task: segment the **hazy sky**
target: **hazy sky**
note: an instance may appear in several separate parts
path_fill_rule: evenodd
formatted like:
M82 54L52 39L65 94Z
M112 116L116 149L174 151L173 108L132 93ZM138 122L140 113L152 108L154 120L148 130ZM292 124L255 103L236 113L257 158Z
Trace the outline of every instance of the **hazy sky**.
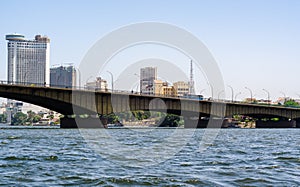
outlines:
M252 89L256 98L266 98L266 94L262 89L269 90L272 98L283 96L282 91L288 96L295 97L300 93L299 73L300 67L300 0L235 0L203 1L199 0L191 1L159 0L143 1L139 0L133 1L116 1L112 0L106 1L52 1L15 1L0 1L0 16L0 34L1 38L0 43L0 80L6 80L7 63L5 34L12 33L22 33L28 38L33 38L36 33L49 36L51 40L51 65L67 62L72 62L78 65L90 47L100 38L111 31L128 24L147 21L153 21L169 23L185 29L199 38L207 47L216 59L222 73L225 84L233 87L235 93L242 92L241 97L249 97L249 92L243 87L247 86ZM197 82L197 90L206 89L205 93L209 96L209 88L207 84ZM230 91L227 86L225 95L230 95ZM109 75L105 73L104 78L109 79ZM189 67L183 70L188 73Z

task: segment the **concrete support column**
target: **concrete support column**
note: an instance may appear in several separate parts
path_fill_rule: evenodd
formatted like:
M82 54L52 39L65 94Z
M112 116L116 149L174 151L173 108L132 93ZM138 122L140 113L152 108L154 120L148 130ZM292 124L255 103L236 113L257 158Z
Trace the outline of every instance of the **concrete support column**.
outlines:
M200 128L198 123L199 119L201 119L201 115L198 113L193 113L189 114L185 114L184 116L182 116L184 120L184 128ZM206 128L206 126L207 125L203 124L204 127L201 128Z
M274 121L270 119L265 120L259 119L255 122L256 124L256 128L295 128L296 126L296 121L294 120L290 120L285 118L281 118L277 121Z
M67 117L60 118L60 128L107 128L107 120L106 118L100 119L97 117L91 117L91 116L87 118L73 117L75 118Z
M202 114L195 115L197 114L193 115L184 116L184 128L218 128L225 127L225 123L223 118L221 118L214 116L215 117L211 116L212 117L201 115Z
M296 118L298 119L295 119L296 123L296 128L300 128L300 118Z
M207 127L209 120L207 120L191 117L184 117L184 128L207 128Z

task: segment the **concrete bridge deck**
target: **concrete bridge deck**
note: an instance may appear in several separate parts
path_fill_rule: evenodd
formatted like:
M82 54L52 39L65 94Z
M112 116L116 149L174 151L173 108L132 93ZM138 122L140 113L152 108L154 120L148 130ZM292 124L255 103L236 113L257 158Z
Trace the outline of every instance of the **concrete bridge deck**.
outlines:
M0 97L17 100L41 106L60 113L64 115L83 114L108 114L129 111L144 110L163 111L167 113L188 116L208 117L209 116L223 117L237 115L245 115L257 118L278 117L284 119L297 121L297 124L300 124L300 108L294 108L279 106L262 105L245 103L213 101L203 100L197 100L175 97L167 97L135 94L130 92L126 92L116 91L112 93L110 92L92 91L80 89L64 88L57 88L42 86L6 84L0 84Z

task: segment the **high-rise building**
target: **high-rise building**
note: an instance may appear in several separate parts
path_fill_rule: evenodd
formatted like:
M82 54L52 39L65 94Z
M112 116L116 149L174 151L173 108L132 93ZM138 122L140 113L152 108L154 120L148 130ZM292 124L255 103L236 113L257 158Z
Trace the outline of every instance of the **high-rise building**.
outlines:
M50 40L47 36L42 37L41 35L36 35L34 39L32 40L25 39L24 35L16 34L8 34L5 39L9 41L7 45L8 49L8 82L23 83L27 83L40 85L49 84L50 78L49 67L50 61Z
M158 79L157 78L157 67L145 67L140 69L140 92L144 94L149 94L153 95L155 91L154 84L154 80Z
M67 66L66 66L60 65L62 66L54 67L50 68L50 86L53 87L68 87L68 88L77 86L76 85L76 71L75 67L71 65Z
M26 39L24 35L16 34L9 34L5 36L8 41L7 46L7 65L8 69L7 76L7 80L9 83L26 84L42 86L45 86L49 84L50 78L49 66L50 62L50 40L47 36L36 35L34 39L30 40ZM20 110L22 106L18 101L8 100L9 112L7 119L7 123L11 123L11 118L14 114Z
M177 96L185 96L189 94L190 86L189 88L189 83L183 81L179 81L174 83L173 84L175 91L175 92Z

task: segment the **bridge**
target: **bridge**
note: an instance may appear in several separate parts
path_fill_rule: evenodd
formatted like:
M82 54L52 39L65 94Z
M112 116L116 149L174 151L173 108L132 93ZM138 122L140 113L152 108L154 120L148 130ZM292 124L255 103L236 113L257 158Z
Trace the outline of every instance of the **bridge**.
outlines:
M279 118L278 124L272 124L279 126L290 126L294 123L296 127L300 127L300 109L280 106L275 106L254 104L201 100L197 100L174 97L164 97L160 96L135 94L130 92L123 92L117 91L113 92L109 92L71 88L61 88L49 87L42 85L39 86L35 85L9 84L2 82L0 84L0 97L17 100L34 104L60 113L65 116L61 121L61 127L76 127L75 121L81 123L78 121L87 120L82 124L95 124L91 127L99 127L99 118L93 121L93 118L85 119L77 117L77 120L68 116L74 115L78 116L84 114L94 116L98 114L102 115L121 112L141 110L147 111L151 110L156 111L163 111L170 114L182 115L187 122L184 127L204 127L208 126L204 119L208 117L221 120L225 117L230 117L234 115L246 115L256 118L259 125L264 126L264 119ZM106 124L105 119L101 123Z

